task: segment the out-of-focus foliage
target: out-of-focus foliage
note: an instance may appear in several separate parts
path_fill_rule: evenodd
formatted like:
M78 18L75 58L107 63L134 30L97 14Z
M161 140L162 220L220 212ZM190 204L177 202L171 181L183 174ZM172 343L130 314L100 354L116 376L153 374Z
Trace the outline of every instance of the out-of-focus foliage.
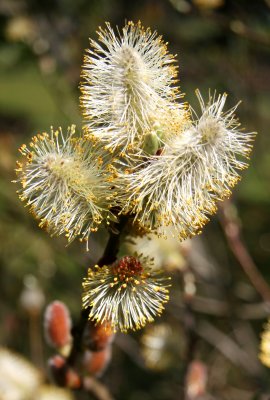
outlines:
M105 232L98 233L90 244L90 252L86 253L83 245L76 243L66 248L65 240L47 237L46 233L38 229L17 198L15 185L9 182L15 178L14 169L18 146L38 132L48 131L51 125L64 127L75 122L81 128L78 87L84 50L88 45L88 36L95 37L96 28L108 20L113 25L123 26L126 19L141 20L144 25L158 30L169 43L170 51L178 54L180 83L182 90L191 104L196 104L194 90L198 87L206 94L209 89L228 92L232 107L239 99L243 101L238 112L248 131L258 131L250 167L236 191L234 199L237 205L245 239L250 252L263 275L270 282L270 245L270 138L268 133L270 121L270 0L90 0L1 0L0 5L0 210L1 217L0 290L0 343L21 353L40 367L49 354L43 343L41 314L45 303L58 298L67 304L75 320L79 317L82 278L88 266L101 255ZM113 351L113 360L103 379L118 400L165 400L180 398L186 357L186 330L190 297L194 297L192 303L197 333L195 357L207 364L209 396L204 399L245 400L255 398L255 393L270 393L269 377L270 372L262 367L257 359L259 335L263 320L270 313L265 306L259 306L261 300L228 249L217 219L214 218L201 236L185 249L179 249L181 266L174 272L172 298L161 321L166 327L164 333L173 330L173 335L165 346L161 340L152 341L151 357L157 359L161 355L152 353L165 348L168 364L151 370L149 361L142 358L149 353L143 348L149 341L130 336L117 336ZM172 346L178 333L179 346ZM77 398L85 398L83 394L77 394ZM174 265L176 258L168 263Z

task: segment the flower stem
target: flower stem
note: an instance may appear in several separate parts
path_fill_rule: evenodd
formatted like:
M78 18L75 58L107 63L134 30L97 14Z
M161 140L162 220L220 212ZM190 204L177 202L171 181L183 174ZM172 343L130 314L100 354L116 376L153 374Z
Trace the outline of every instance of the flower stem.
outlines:
M127 223L129 217L122 216L119 222L115 225L115 230L110 232L109 240L108 241L103 254L97 264L100 266L109 265L116 261L120 243L121 234ZM81 311L80 319L77 324L73 327L72 331L73 339L73 343L71 351L66 363L73 367L76 362L78 356L82 350L82 338L84 330L88 320L89 312L89 307Z

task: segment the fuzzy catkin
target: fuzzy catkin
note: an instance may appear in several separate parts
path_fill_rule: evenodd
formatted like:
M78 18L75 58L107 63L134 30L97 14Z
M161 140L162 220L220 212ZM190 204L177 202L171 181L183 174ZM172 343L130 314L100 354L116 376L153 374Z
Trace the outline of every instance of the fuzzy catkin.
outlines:
M70 243L77 236L88 244L89 234L97 229L102 222L109 223L111 219L116 219L109 211L113 194L111 190L109 167L103 160L103 154L98 147L87 141L75 136L75 127L72 127L64 137L61 128L57 131L52 130L50 135L45 133L33 137L29 147L25 145L21 146L20 150L23 156L23 160L17 163L17 172L21 186L19 193L20 199L25 202L34 216L40 221L39 226L45 228L53 235L59 235L64 234Z

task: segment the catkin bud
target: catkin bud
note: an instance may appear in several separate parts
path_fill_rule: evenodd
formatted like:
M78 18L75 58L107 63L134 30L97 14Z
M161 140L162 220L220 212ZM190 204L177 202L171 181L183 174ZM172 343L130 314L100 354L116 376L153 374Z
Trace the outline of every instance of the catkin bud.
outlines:
M51 357L48 362L49 369L53 379L57 385L64 387L66 387L72 389L76 389L80 388L81 384L81 380L79 376L76 371L69 367L67 363L65 358L59 355L54 355L56 356Z
M48 361L48 367L53 380L54 380L57 385L65 387L65 377L68 366L67 365L66 360L63 356L57 355L52 356Z
M45 336L48 343L53 347L59 349L63 349L70 345L72 339L70 334L71 328L71 320L69 312L65 304L59 301L55 301L47 306L45 313L44 320L44 324Z
M112 349L110 345L107 345L103 350L94 352L88 351L85 352L83 363L86 371L91 375L97 376L98 377L102 375L107 367L111 359Z
M196 360L194 360L190 365L187 373L186 382L186 392L188 399L189 400L196 400L206 393L207 378L207 370L205 364L200 361Z
M111 344L113 340L115 335L113 330L109 322L101 324L96 324L92 321L89 320L85 328L83 336L84 345L90 350L95 352L96 351L101 351L107 346Z

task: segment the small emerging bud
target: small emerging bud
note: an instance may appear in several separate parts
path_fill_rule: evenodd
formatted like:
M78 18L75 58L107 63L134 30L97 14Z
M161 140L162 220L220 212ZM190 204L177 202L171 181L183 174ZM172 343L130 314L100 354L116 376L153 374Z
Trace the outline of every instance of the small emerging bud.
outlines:
M65 378L66 372L68 368L66 361L66 360L63 356L59 355L55 355L48 360L48 364L49 370L53 379L57 385L61 386L65 386L66 379Z
M115 335L113 329L109 323L105 323L101 324L99 323L95 324L93 321L89 320L85 328L83 336L83 341L85 346L90 350L95 352L103 350L107 346L111 344L113 340Z
M65 358L59 355L55 355L48 360L48 364L51 375L56 384L60 386L65 387L72 389L76 389L80 388L81 384L81 380L79 376L76 371L73 370L67 363Z
M200 361L196 360L195 360L193 361L192 361L188 369L186 380L186 393L188 397L188 400L199 400L200 396L202 396L206 393L207 377L208 379L207 373L207 369L205 365L205 364Z
M107 345L103 350L99 351L92 352L88 351L85 352L83 363L86 371L91 375L93 375L99 377L103 374L109 363L111 359L112 349L110 345Z

